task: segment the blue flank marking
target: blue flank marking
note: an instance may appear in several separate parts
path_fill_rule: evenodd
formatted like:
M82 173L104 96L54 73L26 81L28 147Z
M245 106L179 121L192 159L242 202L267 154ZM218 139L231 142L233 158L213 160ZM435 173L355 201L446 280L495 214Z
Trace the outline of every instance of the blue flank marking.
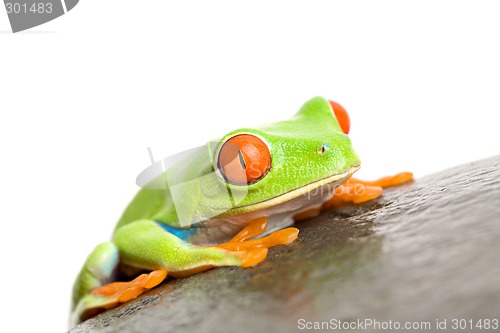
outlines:
M185 241L188 241L193 235L193 234L197 231L192 228L187 229L183 229L172 227L168 225L155 221L161 228L168 232Z

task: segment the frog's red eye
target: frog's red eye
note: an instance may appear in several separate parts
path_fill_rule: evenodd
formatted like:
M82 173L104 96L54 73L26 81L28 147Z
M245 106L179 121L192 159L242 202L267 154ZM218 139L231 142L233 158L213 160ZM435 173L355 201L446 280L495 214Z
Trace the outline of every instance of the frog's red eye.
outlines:
M329 102L336 117L342 130L345 134L348 134L350 129L350 121L349 116L346 110L339 104L333 101L329 101Z
M237 185L245 185L254 183L260 180L269 172L271 165L271 157L269 149L265 143L259 138L253 135L247 134L240 134L231 138L224 143L218 155L218 169L225 180L230 183Z

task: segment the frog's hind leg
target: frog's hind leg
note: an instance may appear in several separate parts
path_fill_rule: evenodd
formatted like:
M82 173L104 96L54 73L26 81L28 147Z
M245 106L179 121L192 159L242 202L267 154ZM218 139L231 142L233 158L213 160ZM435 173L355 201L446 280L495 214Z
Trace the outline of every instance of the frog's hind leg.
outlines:
M200 246L191 244L188 240L184 240L164 229L159 223L148 220L140 220L120 228L115 234L114 241L120 250L123 263L129 265L152 270L166 268L171 276L178 277L184 277L218 266L232 266L249 267L255 265L264 260L267 254L267 249L258 248L237 250L224 249L214 246Z
M147 289L153 288L164 280L167 274L165 269L154 271L148 274L142 274L132 281L128 282L116 282L118 266L120 261L119 252L116 246L111 241L98 245L88 257L75 282L73 290L73 309L71 319L71 324L74 325L95 315L107 309L112 308L141 294Z
M413 180L413 174L409 172L404 172L391 176L384 177L373 181L365 181L354 178L349 179L343 184L337 187L334 192L332 198L324 203L322 209L328 209L330 208L346 202L351 202L356 204L365 202L376 198L382 195L384 187L385 188L396 186Z
M267 227L267 223L268 219L266 217L262 217L251 222L228 242L216 245L216 247L237 251L244 250L250 250L258 248L268 248L280 245L288 244L294 241L298 236L299 229L291 227L276 231L267 236L261 238L253 239L252 238L259 236L264 233Z
M119 259L119 251L113 243L109 242L98 244L87 258L73 286L72 305L71 325L77 324L87 318L96 314L106 308L108 301L103 298L90 296L90 292L94 289L115 280L118 272Z

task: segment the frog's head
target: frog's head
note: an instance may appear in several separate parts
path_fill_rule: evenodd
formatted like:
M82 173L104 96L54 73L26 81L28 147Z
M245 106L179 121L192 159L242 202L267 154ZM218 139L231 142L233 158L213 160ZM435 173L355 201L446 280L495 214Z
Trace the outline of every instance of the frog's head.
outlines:
M359 168L360 160L352 147L348 134L350 125L348 114L341 105L316 96L305 103L302 107L291 119L266 125L256 128L244 128L230 132L222 138L214 156L220 181L225 182L233 192L239 188L245 192L245 197L235 208L263 206L267 201L270 205L286 201L326 184L338 185L350 176Z

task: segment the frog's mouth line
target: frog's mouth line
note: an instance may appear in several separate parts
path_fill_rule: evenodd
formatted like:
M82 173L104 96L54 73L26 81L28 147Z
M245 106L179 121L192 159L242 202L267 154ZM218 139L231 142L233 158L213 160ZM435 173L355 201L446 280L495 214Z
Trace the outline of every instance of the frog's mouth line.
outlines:
M230 213L234 213L240 211L244 211L246 212L258 210L277 205L284 203L311 192L312 191L323 186L336 182L343 179L347 179L358 170L360 169L360 165L350 167L347 171L342 173L331 176L326 177L314 182L307 184L303 186L270 199L247 205L238 207L227 212Z

